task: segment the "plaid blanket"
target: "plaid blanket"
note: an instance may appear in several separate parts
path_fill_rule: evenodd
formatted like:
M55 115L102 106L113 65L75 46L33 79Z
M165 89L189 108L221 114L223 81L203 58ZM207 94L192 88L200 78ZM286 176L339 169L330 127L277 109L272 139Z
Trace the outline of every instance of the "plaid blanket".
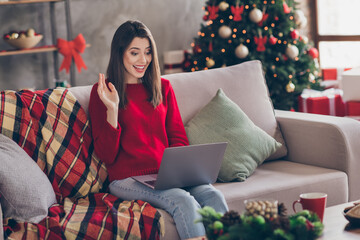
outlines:
M23 222L17 222L12 219L4 219L4 230L5 238L18 239L158 239L162 228L162 218L155 208L142 201L123 201L106 192L108 184L107 171L104 164L97 158L93 151L93 145L89 123L85 112L70 92L63 88L59 88L32 92L27 90L18 92L12 91L6 91L0 92L0 133L11 138L20 145L47 175L54 189L58 203L51 206L47 217L38 224L34 224Z

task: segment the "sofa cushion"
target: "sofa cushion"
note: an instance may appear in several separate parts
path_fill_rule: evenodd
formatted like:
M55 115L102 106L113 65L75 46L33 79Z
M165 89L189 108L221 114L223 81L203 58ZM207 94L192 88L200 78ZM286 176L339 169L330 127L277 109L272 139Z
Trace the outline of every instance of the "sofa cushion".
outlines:
M346 173L341 171L287 161L281 161L272 161L266 162L257 168L253 175L244 182L222 183L215 183L214 186L223 193L230 209L241 212L245 210L244 200L251 199L274 199L285 204L288 214L293 214L292 203L299 198L299 194L307 192L324 192L328 194L327 207L347 202L348 200L348 182Z
M195 117L189 121L185 127L190 144L199 144L211 142L228 142L228 144L221 167L218 177L218 180L222 182L239 181L245 181L263 161L277 150L282 145L264 131L255 125L238 106L226 96L222 89L219 89L217 93L211 101L195 115Z
M55 194L51 184L46 175L26 152L12 140L4 135L0 134L0 184L1 206L3 210L3 214L4 218L11 217L16 220L37 223L46 217L50 206L56 202Z
M268 91L263 73L261 62L257 60L246 62L228 67L187 73L180 73L162 76L171 81L175 93L182 118L185 124L197 114L213 97L219 88L222 88L229 98L236 103L255 124L283 145L268 159L275 159L283 157L288 153L281 133L275 118L271 99L269 98Z

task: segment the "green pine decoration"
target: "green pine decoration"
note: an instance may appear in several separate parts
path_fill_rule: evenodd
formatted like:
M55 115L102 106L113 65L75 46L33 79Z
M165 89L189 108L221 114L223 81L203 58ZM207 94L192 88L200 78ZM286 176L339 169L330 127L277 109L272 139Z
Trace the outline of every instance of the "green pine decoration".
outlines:
M302 211L290 216L284 216L280 215L275 218L267 219L261 215L250 215L245 213L240 215L233 211L229 211L223 215L217 212L211 207L206 206L198 211L202 217L199 221L204 223L206 231L206 235L209 240L292 240L314 240L321 236L323 229L323 225L316 214L312 213L307 210Z
M295 0L208 0L204 8L205 12L204 21L197 36L192 44L193 50L184 66L186 71L195 71L234 65L246 61L258 59L262 62L265 75L271 98L276 109L288 110L293 109L297 110L297 98L305 88L321 89L320 84L318 57L318 51L309 44L306 36L300 36L298 29L305 26L307 21L302 11L297 9Z

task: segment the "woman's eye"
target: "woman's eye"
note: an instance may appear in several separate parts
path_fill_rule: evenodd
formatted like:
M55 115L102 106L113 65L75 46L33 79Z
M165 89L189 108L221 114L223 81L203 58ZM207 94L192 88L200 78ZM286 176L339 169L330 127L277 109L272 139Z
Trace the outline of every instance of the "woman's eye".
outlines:
M153 52L149 51L145 53L148 55L151 55L152 53Z
M131 55L135 56L139 53L134 52L131 52Z

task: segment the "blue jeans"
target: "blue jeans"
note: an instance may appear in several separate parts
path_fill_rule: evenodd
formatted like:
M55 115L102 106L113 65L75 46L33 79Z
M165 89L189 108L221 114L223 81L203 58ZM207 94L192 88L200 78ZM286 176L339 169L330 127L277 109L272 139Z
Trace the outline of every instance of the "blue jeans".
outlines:
M112 181L109 187L112 194L124 200L142 200L148 202L153 206L167 211L173 218L178 232L182 240L183 239L197 237L206 235L204 226L201 222L195 224L194 221L201 218L201 217L197 210L205 206L211 206L218 212L225 213L228 209L225 199L221 192L216 189L211 185L201 185L182 189L180 188L174 188L166 190L154 190L142 184L131 178Z

